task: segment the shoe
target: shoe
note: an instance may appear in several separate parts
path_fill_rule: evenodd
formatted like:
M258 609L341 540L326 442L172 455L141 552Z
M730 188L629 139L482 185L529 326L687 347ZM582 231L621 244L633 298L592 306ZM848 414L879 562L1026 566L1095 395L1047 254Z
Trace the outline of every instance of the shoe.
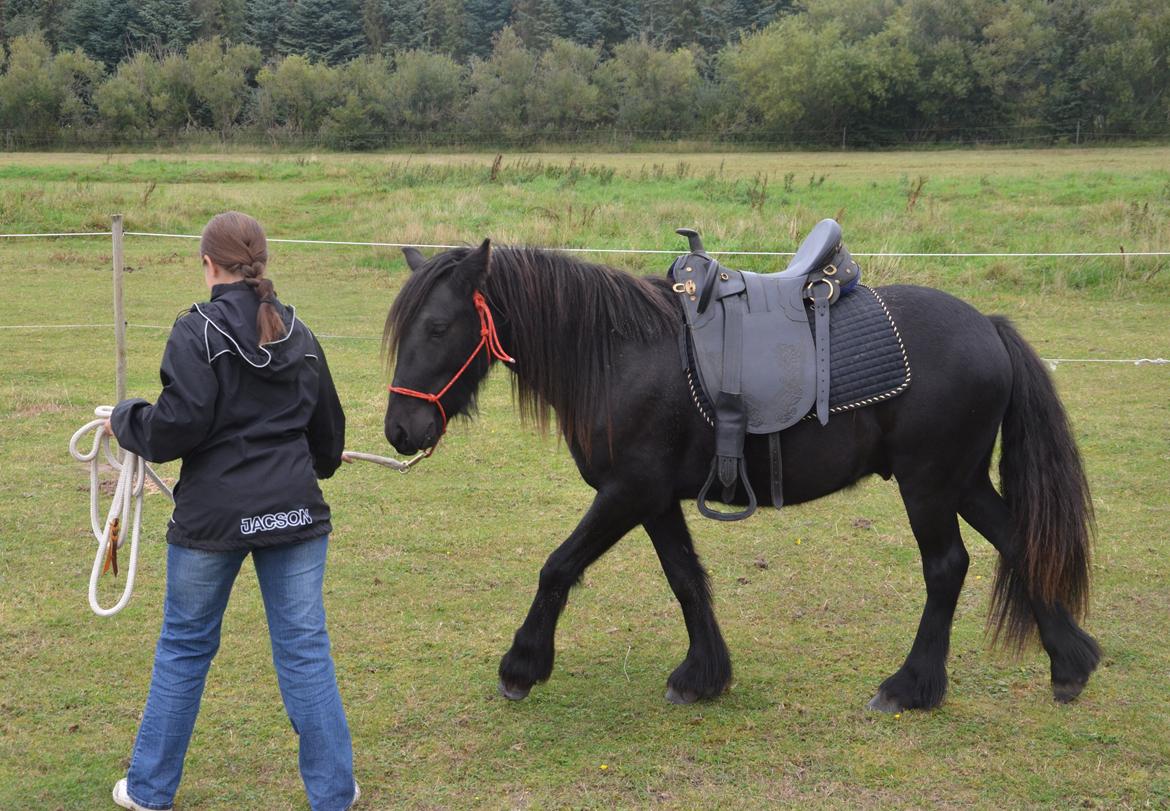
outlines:
M361 794L360 787L355 779L354 784L354 796L348 808L352 808L356 805L360 798Z
M116 782L112 793L113 801L120 807L134 811L157 811L136 803L128 794L126 777ZM162 811L173 811L173 806L159 810Z

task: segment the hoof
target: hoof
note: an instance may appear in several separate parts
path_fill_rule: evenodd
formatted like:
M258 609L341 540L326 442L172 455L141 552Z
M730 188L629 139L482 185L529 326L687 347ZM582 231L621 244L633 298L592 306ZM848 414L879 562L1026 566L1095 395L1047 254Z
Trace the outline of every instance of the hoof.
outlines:
M882 692L878 692L867 704L867 709L885 713L893 713L902 712L904 709L898 702L888 697L884 696Z
M680 691L673 687L668 685L665 697L669 703L677 705L687 705L695 703L699 698L698 694L689 690Z
M1071 702L1077 698L1083 690L1087 683L1087 679L1078 681L1061 683L1053 682L1052 687L1055 701L1062 704L1066 704Z
M510 684L501 679L498 683L498 691L500 695L512 701L518 701L522 700L528 696L532 686L524 687Z

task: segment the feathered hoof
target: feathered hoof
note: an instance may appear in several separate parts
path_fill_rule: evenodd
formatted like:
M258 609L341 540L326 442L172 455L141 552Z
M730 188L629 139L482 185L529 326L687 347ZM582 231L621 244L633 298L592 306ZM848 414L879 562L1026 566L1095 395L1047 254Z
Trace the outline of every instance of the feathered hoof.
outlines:
M688 690L679 690L672 686L668 686L665 697L669 703L677 705L687 705L695 703L700 697L698 693Z
M1058 683L1053 681L1052 686L1054 699L1057 703L1066 704L1072 702L1081 694L1087 683L1087 679L1075 681Z
M501 679L498 683L498 691L501 696L512 701L519 701L524 699L530 694L531 686L524 687L517 685L510 684Z
M902 712L904 709L899 702L883 694L880 690L867 704L867 709L885 713L893 713Z

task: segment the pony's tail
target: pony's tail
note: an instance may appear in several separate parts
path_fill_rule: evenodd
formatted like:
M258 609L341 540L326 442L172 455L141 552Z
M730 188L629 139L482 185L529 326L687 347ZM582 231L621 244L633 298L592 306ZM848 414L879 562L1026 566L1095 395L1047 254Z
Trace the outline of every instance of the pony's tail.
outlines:
M1002 425L1001 488L1014 520L1014 554L1000 557L994 588L989 623L994 629L993 639L1018 649L1028 641L1035 627L1033 600L1046 608L1060 604L1077 620L1084 615L1088 603L1090 548L1094 527L1092 502L1082 463L1065 413L1043 361L1004 317L991 317L1011 360L1013 379L1011 396Z

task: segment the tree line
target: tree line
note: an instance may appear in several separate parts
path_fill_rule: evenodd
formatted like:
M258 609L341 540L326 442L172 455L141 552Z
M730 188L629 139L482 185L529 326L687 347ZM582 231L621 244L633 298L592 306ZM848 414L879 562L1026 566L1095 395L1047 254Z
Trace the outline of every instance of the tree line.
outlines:
M136 0L0 0L0 147L177 141L194 137L317 144L348 150L408 143L520 144L541 141L685 139L707 141L867 146L944 141L1079 141L1105 137L1156 138L1170 135L1170 4L1162 0L809 0L797 8L789 2L617 0Z
M712 0L702 4L689 0L397 0L0 0L0 41L39 30L53 50L81 49L110 69L139 50L180 52L195 41L216 36L227 42L256 45L264 59L295 54L336 66L363 55L391 55L397 51L422 49L445 54L463 63L490 55L493 36L510 24L527 48L542 52L555 37L608 49L629 39L643 39L671 49L690 44L717 49L738 36L739 31L761 28L794 6L794 0Z

